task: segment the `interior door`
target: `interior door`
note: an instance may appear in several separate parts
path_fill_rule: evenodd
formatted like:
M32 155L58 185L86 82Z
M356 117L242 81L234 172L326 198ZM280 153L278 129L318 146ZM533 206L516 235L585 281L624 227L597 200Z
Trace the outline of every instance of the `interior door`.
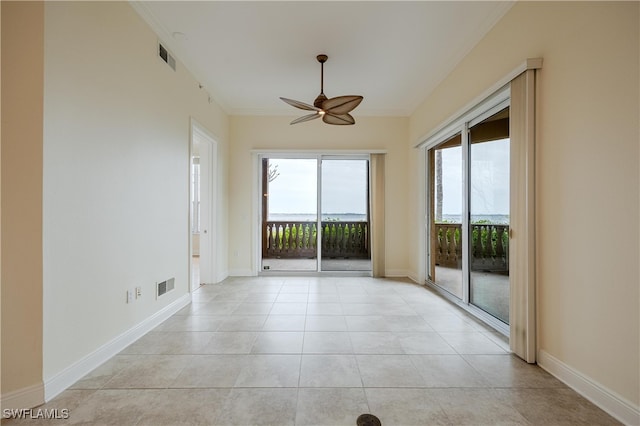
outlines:
M199 233L200 245L199 250L200 254L199 259L200 279L200 283L211 283L215 282L212 272L212 237L211 233L212 229L211 212L211 186L212 182L211 175L211 145L205 141L197 139L196 142L200 156L200 176L198 188L199 188L199 208L200 228Z

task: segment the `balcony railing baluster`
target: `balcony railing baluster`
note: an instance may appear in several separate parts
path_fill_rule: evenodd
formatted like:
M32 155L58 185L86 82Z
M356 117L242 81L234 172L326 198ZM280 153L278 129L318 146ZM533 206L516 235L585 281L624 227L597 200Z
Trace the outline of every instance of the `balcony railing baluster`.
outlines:
M508 252L508 233L509 225L495 224L471 224L471 270L504 271L509 271ZM461 268L462 258L461 224L451 223L435 223L434 245L433 249L437 265L457 268Z
M263 250L263 258L312 258L317 256L316 237L317 231L315 222L268 221L264 223L266 240ZM351 222L323 221L321 225L322 257L361 258L370 258L368 238L368 222Z

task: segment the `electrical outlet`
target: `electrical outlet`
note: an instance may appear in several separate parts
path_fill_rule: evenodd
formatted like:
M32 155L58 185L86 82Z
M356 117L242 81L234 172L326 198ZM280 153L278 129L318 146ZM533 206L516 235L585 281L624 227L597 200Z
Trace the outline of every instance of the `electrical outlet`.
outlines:
M127 290L127 296L126 303L133 303L134 299L134 295L133 290Z
M136 287L135 292L136 299L141 297L142 295L142 291L141 287Z

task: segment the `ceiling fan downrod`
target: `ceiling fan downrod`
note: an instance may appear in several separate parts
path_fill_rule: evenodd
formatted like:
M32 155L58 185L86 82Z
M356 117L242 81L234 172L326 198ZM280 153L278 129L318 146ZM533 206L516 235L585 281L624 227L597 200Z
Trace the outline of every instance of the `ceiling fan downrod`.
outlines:
M322 108L322 104L327 98L325 94L324 96L323 85L323 71L324 63L328 60L328 56L324 54L321 54L316 57L318 61L321 65L321 91L317 98L314 101L314 106L318 108Z

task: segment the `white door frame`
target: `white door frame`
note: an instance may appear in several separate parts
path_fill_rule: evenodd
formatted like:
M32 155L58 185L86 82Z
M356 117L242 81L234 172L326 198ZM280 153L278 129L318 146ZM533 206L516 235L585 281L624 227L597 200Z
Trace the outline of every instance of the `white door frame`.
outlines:
M218 234L219 228L217 224L217 176L218 172L217 159L217 143L214 137L205 127L198 123L195 119L191 118L190 151L189 160L190 166L195 144L202 144L206 147L203 151L205 155L200 155L201 182L206 184L201 186L206 190L200 192L201 202L205 201L208 205L208 215L200 217L201 228L200 251L200 282L212 283L217 281L216 274L218 269L217 260L217 247L214 236ZM191 265L192 251L192 213L193 207L191 201L193 197L190 188L189 205L189 265ZM193 292L201 284L193 281L190 273L190 288ZM202 234L207 235L204 239Z

